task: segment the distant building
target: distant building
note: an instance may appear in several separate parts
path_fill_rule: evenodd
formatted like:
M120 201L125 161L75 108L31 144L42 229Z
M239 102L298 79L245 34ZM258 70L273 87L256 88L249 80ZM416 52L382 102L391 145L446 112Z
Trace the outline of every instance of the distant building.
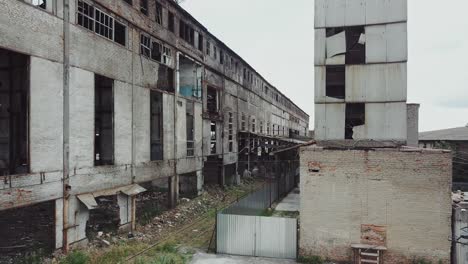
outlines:
M468 123L465 127L461 127L439 130L425 132L419 133L419 146L422 148L428 148L449 149L453 151L453 175L454 189L463 189L464 191L468 191ZM466 183L464 184L458 184L460 183Z

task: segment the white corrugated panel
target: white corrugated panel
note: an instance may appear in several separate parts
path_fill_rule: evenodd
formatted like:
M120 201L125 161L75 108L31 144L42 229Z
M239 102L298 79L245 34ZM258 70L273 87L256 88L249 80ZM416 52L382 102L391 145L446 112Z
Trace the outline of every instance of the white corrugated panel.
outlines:
M326 21L325 16L326 12L327 0L315 0L315 23L315 28L324 28L326 25Z
M297 254L297 219L293 218L263 217L257 217L256 222L256 256L264 257L288 259L295 259Z
M346 3L345 24L347 26L364 25L366 21L365 22L366 14L366 0L351 0L353 1L348 0Z
M345 24L345 18L346 0L329 0L325 2L327 2L326 13L326 27L343 27Z
M342 31L342 32L332 36L326 38L326 52L327 58L331 58L336 55L346 53L346 35L345 31Z
M316 114L315 123L315 138L318 140L340 140L344 139L345 117L345 103L337 103L335 104L316 104L315 107Z
M344 55L338 55L331 58L327 58L325 64L328 65L345 65L346 59L346 55L342 54Z
M407 61L408 57L407 28L407 23L397 23L395 24L390 24L386 25L386 39L387 43L386 45L387 49L386 54L387 55L386 62L394 62Z
M387 56L387 44L385 36L386 26L384 25L377 25L373 26L368 26L365 28L366 42L366 63L375 63L386 62Z
M387 93L386 91L388 101L407 101L407 63L395 63L386 65L386 85Z
M354 138L355 140L360 139L390 140L406 140L406 135L407 131L406 126L407 125L406 118L406 103L367 103L366 106L365 125L359 129L361 131Z
M251 256L255 256L255 226L256 216L237 215L223 214L217 214L217 253L238 255Z
M314 59L315 65L323 65L325 64L326 50L326 31L323 27L322 29L316 29L315 32L315 41L314 45L315 53Z
M384 23L386 22L385 9L385 1L387 0L366 0L366 24L375 24Z
M400 22L407 21L407 0L366 0L366 24L374 24L387 23Z

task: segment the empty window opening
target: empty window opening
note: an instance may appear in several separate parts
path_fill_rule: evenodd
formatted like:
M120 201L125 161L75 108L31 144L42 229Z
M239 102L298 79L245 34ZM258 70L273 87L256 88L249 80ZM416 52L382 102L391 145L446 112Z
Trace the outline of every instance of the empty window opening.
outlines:
M267 123L267 135L270 135L270 123Z
M142 183L138 184L147 190L136 195L136 213L137 217L136 220L142 225L146 225L152 222L159 225L161 220L155 219L155 217L159 216L169 209L169 199L168 201L169 193L169 178L159 178L150 182Z
M176 92L175 91L174 78L174 70L164 65L160 65L158 68L158 73L157 88L160 90L166 91L172 93Z
M170 12L168 12L168 30L174 33L175 29L175 18L174 13Z
M346 104L346 109L345 130L345 139L353 139L354 127L364 125L365 123L365 104L363 103L354 103L352 104Z
M186 139L187 147L187 156L192 158L195 154L194 135L194 103L191 101L187 101L186 108L186 133L187 141Z
M198 35L198 50L203 51L203 47L204 39L202 34L200 32Z
M95 166L106 165L113 165L114 155L114 126L113 121L114 115L113 84L113 80L96 74L95 79L95 147L94 151L95 157L94 162Z
M141 13L142 13L147 16L148 14L148 0L140 0L140 9Z
M116 233L120 225L120 208L118 204L117 195L110 196L101 196L95 198L98 206L94 209L89 211L89 219L86 225L86 237L91 240L97 237L98 232L111 233Z
M115 32L114 41L119 44L125 46L126 46L126 26L116 21L115 22Z
M45 0L32 0L32 4L35 6L42 8L42 9L46 9L47 7L47 1Z
M162 62L162 45L158 42L153 41L152 43L151 52L151 57L154 61L155 60L159 62Z
M53 253L55 246L55 200L37 204L25 207L5 210L0 214L0 263L31 263L24 260L25 256L39 252L47 255Z
M224 64L224 54L222 50L220 50L220 64Z
M217 128L216 123L215 121L211 121L210 126L210 154L216 154L217 152Z
M219 109L218 98L218 93L217 89L211 86L208 86L207 89L207 109L209 113L217 113Z
M207 41L206 46L206 54L209 56L211 53L211 43Z
M198 180L196 172L190 172L192 173L180 174L179 177L179 193L181 197L192 199L197 197L198 195L198 187L197 180Z
M252 125L251 123L252 128L252 132L255 133L256 131L256 119L254 118L252 118Z
M218 47L214 46L214 59L217 59L217 48Z
M344 64L339 66L327 66L326 69L326 96L335 98L340 99L345 99L345 85L346 77L345 72L345 68Z
M28 56L0 49L0 175L6 175L23 174L29 172L28 125L29 102L28 101L29 96L28 71Z
M160 24L161 25L162 25L163 17L163 8L161 4L162 3L160 3L156 1L155 6L156 7L155 14L156 23Z
M241 130L244 131L246 130L246 117L244 113L242 113L241 120Z
M364 34L365 30L363 26L357 26L355 27L350 27L346 28L346 46L347 50L346 57L346 64L365 64L365 43L361 37Z
M263 123L261 120L260 125L260 133L263 134Z
M202 93L202 67L198 64L191 60L181 55L179 61L180 85L180 94L186 97L192 97L197 99L201 99Z
M150 92L151 100L150 106L151 108L151 121L150 119L151 127L151 160L163 160L163 146L162 142L163 138L163 118L162 112L163 114L162 103L162 95L160 92L152 91Z
M233 118L233 113L231 112L229 112L228 117L228 152L233 152L234 136Z
M194 35L195 31L194 30L190 25L186 23L182 20L180 20L179 23L179 37L183 39L187 42L193 46L194 46Z

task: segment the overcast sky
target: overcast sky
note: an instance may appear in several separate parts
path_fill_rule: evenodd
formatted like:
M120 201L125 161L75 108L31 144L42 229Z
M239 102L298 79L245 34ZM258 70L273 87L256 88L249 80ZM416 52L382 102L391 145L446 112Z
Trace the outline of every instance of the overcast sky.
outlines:
M311 116L310 125L313 130L314 118L314 59L314 0L186 0L181 5L203 24L216 36L223 41L247 61L261 74ZM408 84L408 103L421 103L420 116L420 131L424 131L464 126L468 123L468 67L465 63L468 59L468 0L409 0L409 61Z

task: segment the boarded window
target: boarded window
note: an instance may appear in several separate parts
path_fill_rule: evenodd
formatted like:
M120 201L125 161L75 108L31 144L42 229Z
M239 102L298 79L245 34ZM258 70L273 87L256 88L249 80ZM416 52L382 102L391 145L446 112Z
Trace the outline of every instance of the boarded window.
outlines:
M187 141L186 139L187 149L187 157L191 157L195 155L194 136L194 103L191 101L187 101L186 108L186 133Z
M0 88L0 175L8 175L28 173L29 169L28 129L28 121L29 105L28 100L29 96L28 73L28 57L20 54L0 49Z
M112 165L114 161L114 128L113 119L114 115L113 84L113 80L96 74L95 79L95 148L94 150L95 158L94 162L95 166L104 165Z
M163 136L163 129L162 106L162 94L155 91L151 91L151 121L150 119L151 127L151 160L163 160L163 147L162 142Z
M353 132L354 127L364 125L365 123L365 104L363 103L354 103L350 104L346 104L346 109L345 130L345 139L353 139L353 138L354 130Z
M210 154L216 154L217 152L217 130L216 123L215 121L211 121L210 126Z
M218 107L218 92L216 88L209 86L207 88L207 109L209 113L217 113L219 108Z
M335 98L340 99L345 99L345 82L346 78L345 73L345 67L344 65L341 65L337 66L327 66L326 69L326 96Z

